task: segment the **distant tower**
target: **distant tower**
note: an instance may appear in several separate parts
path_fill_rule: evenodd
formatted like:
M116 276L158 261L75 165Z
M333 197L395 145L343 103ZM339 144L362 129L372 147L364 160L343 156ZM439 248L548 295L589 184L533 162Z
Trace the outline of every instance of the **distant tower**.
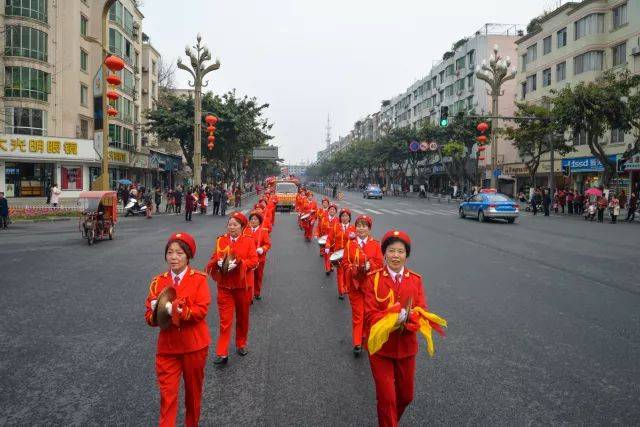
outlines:
M327 117L326 136L326 145L328 149L331 143L331 128L329 114Z

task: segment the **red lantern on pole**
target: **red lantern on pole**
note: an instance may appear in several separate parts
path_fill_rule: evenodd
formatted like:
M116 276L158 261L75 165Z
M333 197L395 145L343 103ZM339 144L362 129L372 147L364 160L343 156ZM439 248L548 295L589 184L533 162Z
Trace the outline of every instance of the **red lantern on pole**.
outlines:
M211 135L209 135L208 138L209 143L214 143L215 141L215 136Z
M487 147L485 146L480 146L476 149L480 152L485 151Z
M109 107L107 111L107 114L112 117L116 116L118 113L118 112L115 108L111 107Z
M479 135L476 139L479 143L483 144L486 143L487 139L486 135Z
M485 160L485 156L479 156L478 159L479 161L483 161Z
M482 133L486 132L488 130L489 126L486 122L482 122L477 125L477 130Z
M214 143L210 142L207 146L209 150L212 150L214 147Z
M210 125L211 126L215 126L216 122L217 124L218 118L215 116L211 115L207 115L205 118L206 123Z
M106 97L112 101L116 101L119 97L119 95L116 91L110 90L106 92Z
M118 71L123 69L124 67L124 63L123 59L117 56L113 55L108 55L110 56L107 56L104 62L107 67L108 68L112 71Z
M107 82L112 85L117 86L121 84L121 78L114 74L111 74L107 76Z
M211 125L207 127L207 131L210 133L214 133L216 129L216 127Z

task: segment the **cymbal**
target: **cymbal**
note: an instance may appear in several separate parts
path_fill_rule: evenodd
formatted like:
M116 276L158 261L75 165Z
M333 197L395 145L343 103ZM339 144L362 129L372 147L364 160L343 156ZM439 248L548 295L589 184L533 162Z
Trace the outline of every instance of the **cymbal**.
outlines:
M168 329L171 325L171 316L166 308L166 302L172 302L175 300L177 293L175 287L169 286L162 290L158 297L157 302L156 308L154 312L154 319L162 330Z

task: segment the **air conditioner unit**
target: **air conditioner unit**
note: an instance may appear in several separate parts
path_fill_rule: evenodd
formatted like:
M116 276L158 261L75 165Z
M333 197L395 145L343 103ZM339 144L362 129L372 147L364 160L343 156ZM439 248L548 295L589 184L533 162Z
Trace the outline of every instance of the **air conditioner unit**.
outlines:
M632 48L631 53L632 56L636 56L640 55L640 46L635 46L637 47Z

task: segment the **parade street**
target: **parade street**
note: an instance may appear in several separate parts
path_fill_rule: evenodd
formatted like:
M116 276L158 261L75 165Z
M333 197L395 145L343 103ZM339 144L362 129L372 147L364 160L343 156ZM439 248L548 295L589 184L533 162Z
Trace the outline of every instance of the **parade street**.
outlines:
M373 234L378 238L391 227L408 231L413 241L408 267L422 274L430 310L448 319L447 338L435 337L435 358L428 357L422 336L416 371L415 399L402 418L401 425L637 424L640 417L640 268L637 258L639 224L599 224L568 216L534 217L524 211L515 225L498 222L483 223L458 217L456 204L412 198L363 199L360 193L348 193L339 205L373 217ZM159 399L154 360L158 329L149 327L144 321L144 304L152 277L166 269L163 251L168 236L179 229L193 234L199 246L192 266L203 270L219 235L225 232L226 218L194 214L191 224L178 215L158 215L151 218L120 218L114 241L100 241L90 247L80 234L77 222L16 223L0 234L0 275L3 321L0 325L0 425L153 425L158 421ZM248 356L239 358L233 348L227 366L206 365L201 425L335 426L376 425L375 392L367 356L352 357L349 301L337 299L335 276L325 276L316 242L305 243L293 214L277 214L265 276L263 299L252 304ZM215 283L209 278L212 300L207 317L214 343L219 331ZM179 424L183 419L184 404L180 403Z

